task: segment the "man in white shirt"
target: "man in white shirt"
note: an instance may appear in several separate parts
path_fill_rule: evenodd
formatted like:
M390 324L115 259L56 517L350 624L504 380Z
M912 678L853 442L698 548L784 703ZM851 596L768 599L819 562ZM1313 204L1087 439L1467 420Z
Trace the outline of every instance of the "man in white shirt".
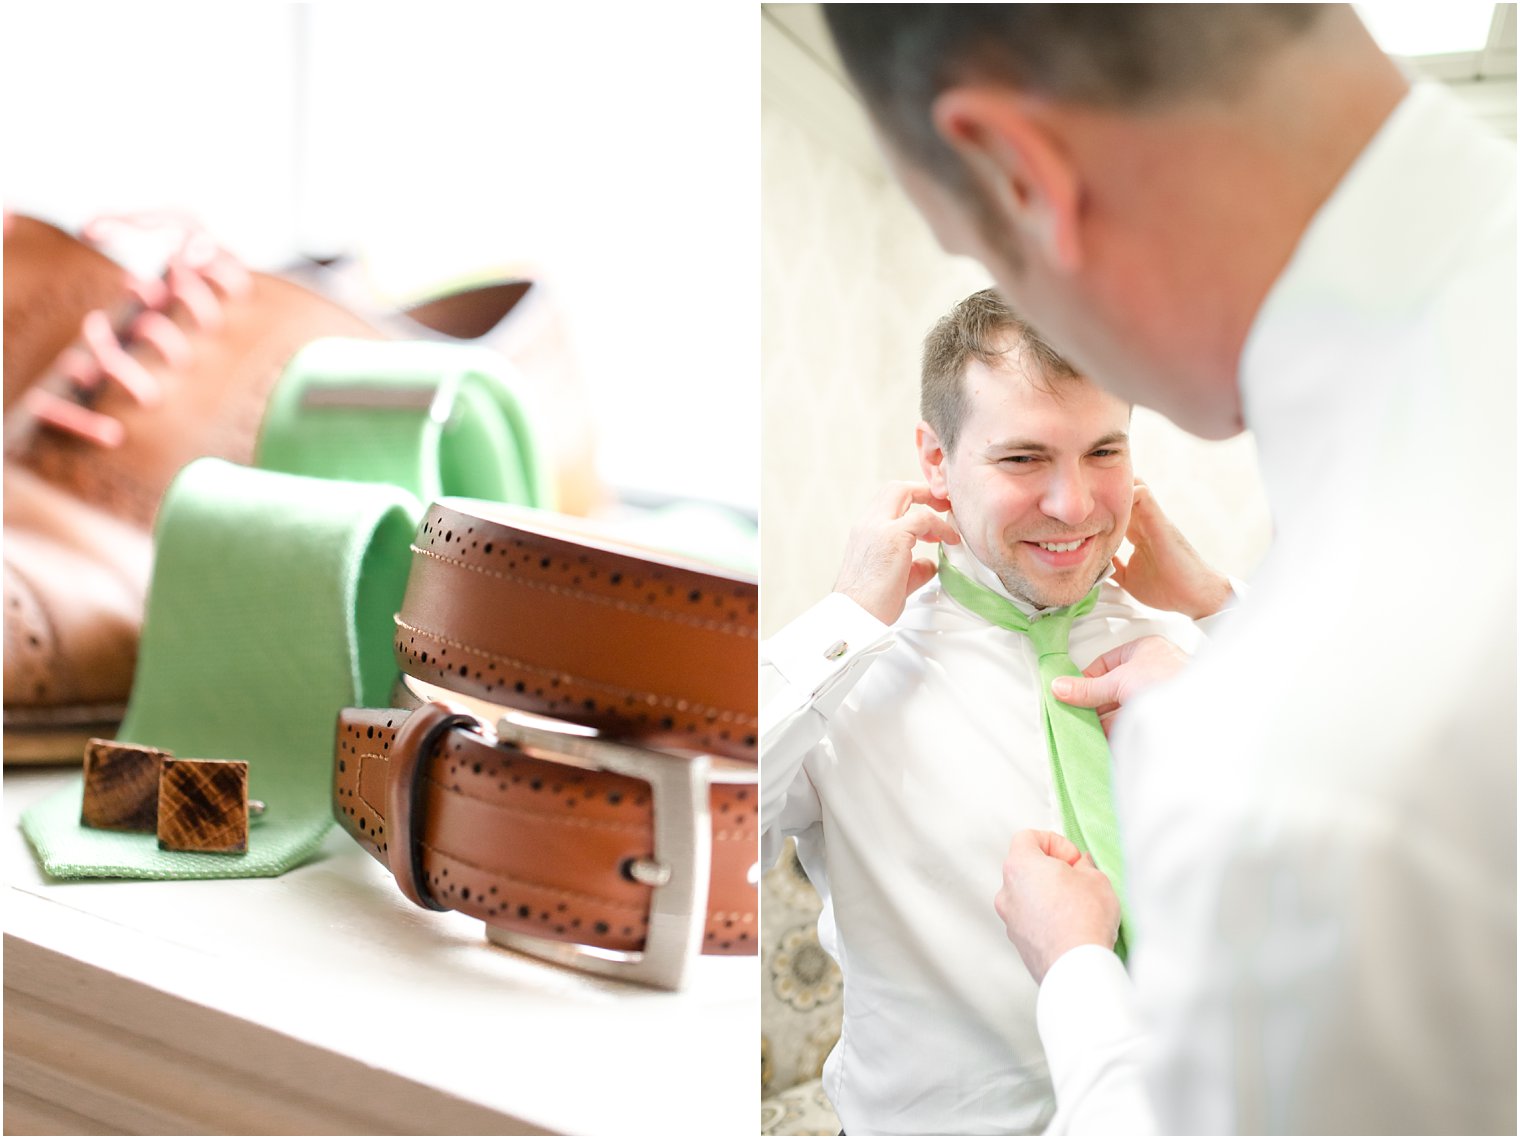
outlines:
M1515 160L1513 147L1482 132L1444 90L1411 87L1344 6L828 6L830 27L901 179L948 249L978 256L1014 303L1099 383L1211 438L1253 429L1274 517L1275 544L1241 613L1177 679L1146 691L1117 718L1113 734L1115 789L1135 937L1126 972L1108 948L1106 883L1082 870L1052 828L1020 835L1008 852L997 908L1040 986L1038 1016L1059 1107L1055 1131L1514 1133L1516 1129L1515 741ZM1123 662L1098 683L1123 681Z
M1055 1107L1034 1020L1035 984L1007 943L989 903L1009 839L1019 827L1061 827L1042 715L1039 664L1029 638L968 611L939 588L933 563L913 554L918 541L942 541L950 564L1027 615L1079 602L1102 580L1095 607L1072 624L1069 652L1080 667L1136 637L1166 637L1162 651L1179 657L1200 640L1192 622L1224 606L1230 583L1201 562L1134 482L1128 443L1130 406L1079 377L987 289L966 299L938 323L925 342L922 412L916 440L925 483L889 486L850 537L834 592L767 642L762 648L762 821L766 860L773 860L787 834L798 836L801 861L825 901L819 936L844 970L844 1031L825 1068L825 1088L849 1134L1014 1133L1042 1128ZM1116 571L1111 563L1127 531L1143 552ZM1179 611L1161 612L1136 601L1136 595Z

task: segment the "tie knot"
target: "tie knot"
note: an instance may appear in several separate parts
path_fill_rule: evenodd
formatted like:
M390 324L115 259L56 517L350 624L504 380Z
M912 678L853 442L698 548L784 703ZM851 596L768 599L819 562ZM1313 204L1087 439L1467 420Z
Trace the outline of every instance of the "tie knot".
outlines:
M1071 627L1075 618L1090 611L1095 604L1099 588L1096 584L1085 597L1072 605L1051 610L1032 618L1024 614L1008 599L970 579L950 564L941 545L938 569L941 586L950 597L965 608L993 624L1022 633L1029 637L1039 658L1067 653Z
M1038 657L1068 654L1071 627L1077 612L1077 604L1060 609L1050 611L1029 621L1026 632L1034 646Z

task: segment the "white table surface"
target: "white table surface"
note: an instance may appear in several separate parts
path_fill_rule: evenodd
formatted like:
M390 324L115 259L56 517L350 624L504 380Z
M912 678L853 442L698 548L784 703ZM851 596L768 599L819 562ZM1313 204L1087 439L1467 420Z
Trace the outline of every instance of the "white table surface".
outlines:
M755 1135L758 1117L759 970L756 958L705 958L694 967L686 990L674 995L592 978L490 946L478 920L424 911L405 902L387 873L335 827L313 861L278 878L166 882L45 879L17 825L22 810L73 776L59 770L7 769L4 780L6 1132L555 1134Z

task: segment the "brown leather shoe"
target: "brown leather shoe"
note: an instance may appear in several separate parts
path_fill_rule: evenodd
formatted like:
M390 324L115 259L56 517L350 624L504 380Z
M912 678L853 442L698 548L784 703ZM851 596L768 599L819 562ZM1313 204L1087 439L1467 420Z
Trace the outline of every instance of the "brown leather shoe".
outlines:
M131 301L129 273L115 262L54 226L34 218L6 213L4 217L4 281L3 404L6 414L78 334L82 318L92 309L120 310Z
M136 282L127 300L121 298L123 269L60 230L17 217L11 231L42 234L59 265L85 267L91 288L36 284L35 298L66 297L70 305L40 301L26 310L35 324L57 329L73 319L77 340L53 333L18 364L18 406L7 410L4 490L5 758L7 762L77 761L86 738L112 734L127 703L150 570L152 521L165 488L185 463L204 455L249 462L268 395L290 357L307 342L324 336L430 338L474 341L510 355L533 381L549 380L580 393L558 320L529 281L498 282L449 294L401 314L378 314L369 320L291 278L247 271L199 234L189 234L160 282ZM558 395L566 424L555 453L561 507L588 510L602 500L583 404ZM115 291L106 299L114 316L81 305ZM6 341L10 345L12 311L7 280ZM36 365L46 351L63 348L49 364Z
M114 332L98 313L86 317L83 338L93 353L94 374L74 375L72 390L63 393L31 393L24 404L38 412L37 430L10 450L9 459L115 517L150 526L163 493L176 473L195 457L214 456L241 463L250 462L265 404L285 365L300 347L320 337L378 338L381 333L352 313L282 278L261 273L245 273L239 284L222 287L180 265L168 270L174 289L161 311L141 314L124 333ZM150 339L143 315L165 316ZM61 403L36 401L39 394L62 396Z
M117 518L52 485L24 467L7 463L4 474L4 607L5 763L77 760L91 736L112 736L125 712L152 559L149 530Z
M78 343L65 349L41 382L33 383L7 417L8 442L4 476L5 761L77 760L85 737L108 732L121 717L130 687L151 562L151 526L160 499L175 474L190 460L208 455L249 462L266 398L291 355L313 339L326 336L379 337L372 325L317 294L279 277L249 272L199 237L173 258L161 284L115 321L96 308L82 318ZM28 412L32 422L19 432L15 422Z

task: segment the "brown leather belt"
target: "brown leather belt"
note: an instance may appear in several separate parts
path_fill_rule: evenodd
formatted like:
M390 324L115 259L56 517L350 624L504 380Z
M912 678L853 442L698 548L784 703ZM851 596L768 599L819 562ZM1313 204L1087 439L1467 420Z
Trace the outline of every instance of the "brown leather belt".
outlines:
M412 710L344 709L339 718L334 767L333 810L346 831L394 874L404 894L423 908L460 910L486 922L490 940L583 969L665 987L676 987L694 953L752 954L757 952L756 583L573 528L574 520L490 504L446 499L430 506L418 531L395 646Z

